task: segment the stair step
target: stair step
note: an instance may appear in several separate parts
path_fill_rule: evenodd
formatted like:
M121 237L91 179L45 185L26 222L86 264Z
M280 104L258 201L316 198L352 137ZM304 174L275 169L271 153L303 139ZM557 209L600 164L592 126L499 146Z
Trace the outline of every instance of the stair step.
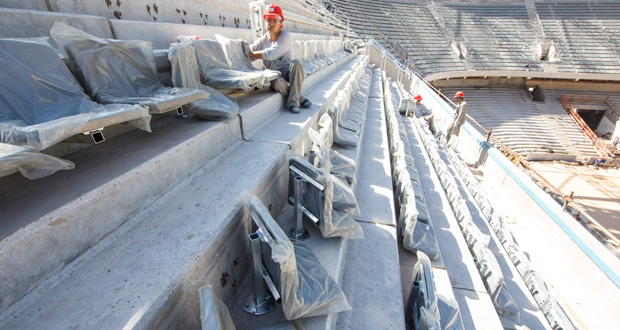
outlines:
M27 231L32 239L47 232L61 231L67 239L50 239L60 247L71 246L82 238L76 231L84 232L110 221L107 217L124 209L123 197L138 204L133 212L115 216L120 223L110 227L103 240L92 238L87 247L67 257L60 253L53 255L49 264L55 264L40 275L42 280L31 278L21 282L23 287L13 291L15 301L28 291L33 290L0 315L0 328L20 326L62 328L78 327L121 328L130 323L138 327L158 325L181 297L183 280L197 278L202 272L209 271L207 277L218 283L222 273L230 274L229 283L239 282L247 270L248 260L242 260L245 250L236 243L247 234L248 220L242 208L242 193L247 190L262 195L275 211L281 209L286 199L279 180L286 153L317 119L322 106L316 106L295 116L287 111L278 111L269 122L279 122L286 117L291 124L276 141L241 141L239 121L227 123L209 123L201 121L179 121L177 130L166 125L149 139L145 137L139 146L120 138L118 143L135 148L136 157L145 157L144 168L126 168L128 175L144 175L135 182L111 171L107 191L95 186L93 194L118 200L100 202L66 199L63 203L100 208L94 214L100 217L94 222L75 227L73 222L55 220L63 216L53 217L43 224L33 223L39 231ZM340 77L346 72L333 67L330 74L307 93L318 104L323 104L340 86ZM120 153L110 145L111 154L99 156L121 155L109 159L122 164L133 153ZM29 260L22 260L25 265L36 265L40 254L35 250ZM212 251L226 250L237 257L223 258ZM156 194L145 202L131 194ZM68 182L56 179L55 191ZM16 276L2 283L21 283ZM114 196L114 189L122 189L126 195ZM2 241L2 245L17 238L15 234ZM158 181L174 181L164 188ZM165 154L151 159L154 150ZM268 128L268 124L257 129L256 135ZM89 220L93 217L89 211L82 219ZM264 91L274 97L282 99L279 94ZM220 134L228 128L235 134ZM344 65L351 65L354 59L350 58ZM87 159L89 150L85 149L83 157ZM228 145L225 151L216 150ZM10 268L0 267L4 273ZM89 172L93 177L99 173ZM195 160L196 167L190 167Z
M365 240L349 240L345 258L346 269L343 275L343 289L353 310L339 313L336 328L365 329L404 329L404 307L400 274L394 270L399 268L398 244L396 230L390 159L387 136L387 129L383 102L380 70L376 69L374 74L366 114L366 127L361 149L362 156L359 165L359 180L356 193L362 216L359 220L364 231Z

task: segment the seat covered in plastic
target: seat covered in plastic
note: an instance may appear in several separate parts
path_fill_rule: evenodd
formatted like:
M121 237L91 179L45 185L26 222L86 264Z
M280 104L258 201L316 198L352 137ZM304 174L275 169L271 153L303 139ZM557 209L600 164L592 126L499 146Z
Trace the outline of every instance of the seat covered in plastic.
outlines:
M210 94L209 99L202 99L194 102L187 107L186 111L208 120L229 120L236 116L239 110L239 106L235 100L224 95L213 88L202 84L200 78L200 71L194 49L189 43L176 43L171 45L170 51L168 56L171 66L171 75L174 86L203 90Z
M172 88L163 86L157 79L157 71L151 43L146 41L134 40L109 40L96 37L85 32L62 23L56 22L50 32L56 42L67 55L74 70L80 78L90 96L98 102L105 104L123 103L130 104L142 104L147 105L151 114L158 114L173 110L195 101L208 98L209 94L205 91L185 88Z
M360 239L364 238L363 229L352 216L361 216L356 198L351 188L338 178L323 169L314 166L304 159L299 157L290 157L289 162L290 166L293 166L312 179L323 185L323 189L324 199L319 198L319 194L310 183L304 183L303 200L303 205L314 215L320 219L318 225L321 231L322 237L346 237L354 239ZM289 178L289 196L293 196L294 184Z
M258 70L253 67L249 59L245 54L241 41L228 39L217 35L219 41L201 39L190 42L194 48L199 65L203 83L214 88L229 90L241 90L248 92L254 88L261 88L279 76L279 72L270 70Z
M0 83L0 142L22 146L30 146L38 150L42 150L74 135L112 125L129 121L139 128L150 131L150 116L147 109L138 105L115 104L105 106L94 102L86 95L78 82L54 49L43 39L0 39L0 73L3 78Z
M25 177L32 180L42 178L50 175L59 170L66 170L73 169L74 165L72 162L37 152L31 148L22 146L17 146L0 142L0 177L7 176L19 172Z
M269 212L256 196L249 194L244 199L254 222L258 228L258 233L262 242L268 244L271 253L269 257L277 267L265 266L274 280L280 294L284 314L287 320L292 320L304 317L323 315L345 311L351 309L345 296L339 285L332 279L309 248L299 243L293 244L288 238L284 232L271 216Z

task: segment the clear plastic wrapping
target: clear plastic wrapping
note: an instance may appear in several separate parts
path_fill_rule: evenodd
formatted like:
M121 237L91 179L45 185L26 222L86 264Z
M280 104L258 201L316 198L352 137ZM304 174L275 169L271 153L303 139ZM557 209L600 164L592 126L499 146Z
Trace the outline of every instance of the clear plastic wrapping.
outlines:
M229 120L235 117L239 111L239 107L236 100L227 97L218 91L208 86L202 84L200 80L200 71L194 49L189 43L171 44L168 57L171 65L171 75L174 86L203 90L211 95L208 99L199 100L194 102L187 108L187 112L191 113L208 120Z
M27 145L39 150L45 149L71 136L85 132L128 121L141 129L150 131L150 116L146 108L136 105L103 105L93 102L84 92L78 82L53 48L45 40L7 39L0 39L0 70L4 79L0 80L2 95L0 99L0 142L16 145Z
M103 104L123 103L128 104L142 104L148 106L150 113L162 113L176 109L186 104L210 97L206 91L192 89L164 87L157 79L157 71L151 43L146 41L134 40L108 40L99 38L57 21L49 32L67 56L74 71L80 78L91 98Z
M293 156L289 158L289 163L297 168L308 176L324 186L324 200L322 205L317 193L311 193L312 189L309 183L304 183L304 206L318 216L321 211L323 218L319 226L324 237L346 237L354 239L360 239L364 238L363 231L360 225L351 217L355 215L359 216L359 208L354 194L351 189L340 180L334 176L325 172L325 170L317 168L302 158ZM292 182L289 182L289 194L292 194L293 189Z
M204 84L219 89L240 89L246 92L251 91L253 87L262 87L264 84L264 78L261 72L257 71L253 72L248 72L233 70L230 67L228 59L221 44L217 41L200 39L196 40L191 43L196 53L201 72L201 78Z
M322 315L344 311L351 309L345 296L338 284L329 276L314 254L303 244L292 244L286 235L273 219L262 203L256 196L249 194L245 196L245 201L256 224L261 241L265 242L271 247L271 257L273 261L279 264L279 286L284 314L287 320L291 320L306 317Z
M200 314L202 329L215 330L235 330L235 327L227 307L219 297L212 287L207 285L202 287L199 290L200 304L201 305Z
M216 39L222 46L229 62L229 69L247 72L259 72L263 77L263 81L258 83L255 87L260 88L274 80L280 76L280 71L272 70L267 69L263 70L257 70L252 64L249 57L247 55L243 45L245 41L238 39L229 39L220 35L216 34Z
M227 306L219 297L213 287L204 281L199 280L195 281L184 282L183 290L191 308L196 318L200 320L203 330L234 330L236 329Z
M25 177L32 180L42 178L50 175L59 170L69 170L75 168L72 162L37 152L31 148L0 143L0 177L8 176L19 171Z

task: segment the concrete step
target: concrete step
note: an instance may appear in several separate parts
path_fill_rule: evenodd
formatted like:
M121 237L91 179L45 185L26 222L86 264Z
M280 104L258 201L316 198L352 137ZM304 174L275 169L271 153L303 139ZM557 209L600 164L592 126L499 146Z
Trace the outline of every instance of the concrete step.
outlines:
M319 259L322 265L327 271L341 286L345 284L342 279L344 270L350 267L346 262L345 254L351 241L343 238L323 238L318 228L309 224L307 220L303 222L304 226L310 234L310 238L302 242L310 248ZM251 271L244 278L230 304L230 311L236 327L244 329L269 326L285 320L281 305L277 303L275 311L258 317L246 313L242 310L246 298L253 289ZM337 328L335 322L339 315L329 315L304 318L299 320L300 324L306 329L330 329ZM360 185L362 172L359 167L366 161L360 148L346 149L339 148L334 144L333 149L354 160L358 167L356 172L357 176L356 181L353 187L357 197L359 194L358 190L365 186ZM286 205L276 220L286 233L294 227L294 210L292 205ZM363 125L360 136L360 140L373 129ZM346 292L349 303L354 310L358 308L352 301ZM358 197L358 203L362 207L364 203ZM262 131L252 138L263 135Z
M346 257L346 268L343 274L343 289L353 309L339 314L336 329L404 329L404 305L402 297L402 286L399 269L398 245L396 230L396 224L387 131L383 101L380 70L375 70L367 111L365 134L362 144L362 153L359 165L359 181L356 193L362 216L360 220L365 236L365 240L351 240L347 248Z
M242 141L240 122L218 123L178 121L178 129L169 129L167 124L152 138L143 138L138 145L121 138L117 144L135 149L133 153L120 152L110 145L109 154L99 154L87 149L80 157L89 160L89 151L101 161L101 168L105 168L104 160L108 159L116 166L102 173L85 169L81 180L61 180L59 176L52 176L54 184L41 193L27 185L19 200L28 201L34 206L43 203L45 207L36 208L38 219L3 240L3 246L13 242L12 249L2 249L7 267L2 267L4 283L13 295L4 300L4 308L15 303L0 315L0 324L25 324L22 318L41 307L37 317L26 321L35 326L44 320L49 327L66 328L69 324L96 325L106 328L118 328L132 319L138 327L160 323L163 314L157 310L167 310L178 301L181 280L198 274L217 257L213 254L226 238L239 230L233 230L243 221L240 194L247 190L259 193L271 186L281 184L277 179L286 151L302 144L297 137L316 123L321 107L339 87L354 58L332 69L332 74L316 82L316 86L306 94L317 105L297 116L281 109L269 122L276 122L288 118L289 127L274 141ZM69 197L59 195L51 201L43 196L64 187L78 186L94 177L98 182ZM30 269L13 269L15 263L24 267L40 267L38 277L19 279ZM281 187L263 198L275 201L283 201ZM109 310L100 306L114 306L120 294L123 298L121 308ZM29 206L23 203L14 208L8 207L15 215ZM68 308L70 312L58 314L52 305ZM79 313L79 306L91 306L88 313ZM50 265L44 269L38 263L40 258ZM100 231L100 226L108 231L94 235L88 231ZM283 202L273 202L274 209L281 209ZM133 157L144 157L143 163L135 163ZM274 97L282 99L278 94L264 91ZM254 111L271 112L271 107ZM230 274L246 273L231 269ZM66 286L77 288L66 293ZM25 244L22 249L13 248L19 244ZM119 197L116 189L126 193ZM59 210L62 214L46 215ZM26 255L29 259L20 259L19 255ZM145 311L142 307L147 305L153 305ZM61 250L69 248L71 255ZM117 222L110 226L111 217ZM204 125L215 127L204 130ZM134 207L130 213L124 209ZM186 220L191 224L181 225ZM224 133L228 129L234 133Z

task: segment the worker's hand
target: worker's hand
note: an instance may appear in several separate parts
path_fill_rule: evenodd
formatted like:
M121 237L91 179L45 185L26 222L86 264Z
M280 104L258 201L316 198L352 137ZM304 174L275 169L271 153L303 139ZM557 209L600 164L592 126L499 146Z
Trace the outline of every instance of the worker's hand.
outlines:
M246 56L249 56L249 53L251 53L251 49L249 43L245 41L242 41L242 47L243 51Z
M262 54L259 52L252 52L248 53L248 55L250 58L261 59L262 59Z

